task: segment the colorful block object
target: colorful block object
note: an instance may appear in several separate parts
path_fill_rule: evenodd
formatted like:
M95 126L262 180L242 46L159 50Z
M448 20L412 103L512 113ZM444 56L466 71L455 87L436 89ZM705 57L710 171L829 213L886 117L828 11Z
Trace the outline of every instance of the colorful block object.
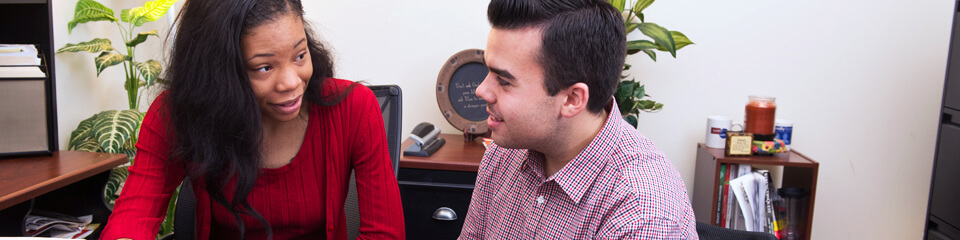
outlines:
M753 141L752 152L755 155L771 155L775 153L782 153L787 151L787 147L783 140L777 139L773 141Z

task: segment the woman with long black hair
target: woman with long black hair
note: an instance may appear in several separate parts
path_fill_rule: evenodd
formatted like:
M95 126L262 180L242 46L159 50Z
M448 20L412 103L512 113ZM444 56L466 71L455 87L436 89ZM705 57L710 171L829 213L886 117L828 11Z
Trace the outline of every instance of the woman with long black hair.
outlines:
M197 199L196 225L198 239L346 239L344 205L351 170L355 171L361 216L360 239L401 239L405 236L399 192L388 152L382 117L377 100L369 89L353 82L333 78L333 63L329 52L313 34L303 17L300 0L226 0L218 1L188 0L180 12L166 76L166 88L149 108L141 127L134 165L102 235L103 239L151 239L155 237L173 191L187 175L192 181Z

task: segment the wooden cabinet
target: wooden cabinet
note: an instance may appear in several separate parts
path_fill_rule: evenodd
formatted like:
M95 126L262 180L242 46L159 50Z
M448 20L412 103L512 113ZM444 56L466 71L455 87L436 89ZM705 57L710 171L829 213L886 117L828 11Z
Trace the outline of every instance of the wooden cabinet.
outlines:
M478 168L485 149L479 141L464 142L461 134L441 134L441 137L446 139L446 144L430 157L401 156L399 167L398 180L402 201L406 229L407 239L456 239L460 234L467 212L476 180ZM408 139L402 145L401 149L405 149L414 143ZM456 215L455 219L449 218L451 213Z
M809 192L806 201L806 205L800 227L803 239L809 239L812 225L815 201L819 163L796 151L792 151L771 156L763 156L729 157L724 155L724 149L708 148L700 142L697 147L697 153L694 190L692 196L692 203L697 221L714 224L716 220L717 199L719 192L718 181L720 174L721 164L749 164L755 167L772 169L771 177L775 179L782 179L781 187L795 187L804 189Z

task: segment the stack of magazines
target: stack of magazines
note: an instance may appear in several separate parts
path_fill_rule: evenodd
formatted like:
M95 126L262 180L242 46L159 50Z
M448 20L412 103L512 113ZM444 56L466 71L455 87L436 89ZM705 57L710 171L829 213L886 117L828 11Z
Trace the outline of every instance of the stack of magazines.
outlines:
M72 239L81 239L91 234L100 224L91 224L92 219L92 215L87 215L79 217L75 217L59 213L35 210L26 216L25 227L26 235L34 237L48 237Z
M46 74L42 71L40 54L35 46L31 44L4 44L0 43L0 78L45 78Z

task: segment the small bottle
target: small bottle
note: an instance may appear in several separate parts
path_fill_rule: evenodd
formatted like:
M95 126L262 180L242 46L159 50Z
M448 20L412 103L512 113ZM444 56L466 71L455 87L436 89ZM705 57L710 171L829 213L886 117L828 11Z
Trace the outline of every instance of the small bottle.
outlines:
M745 131L754 134L756 140L761 140L768 141L773 140L775 132L775 128L774 128L776 107L775 98L771 97L751 95L745 109Z

